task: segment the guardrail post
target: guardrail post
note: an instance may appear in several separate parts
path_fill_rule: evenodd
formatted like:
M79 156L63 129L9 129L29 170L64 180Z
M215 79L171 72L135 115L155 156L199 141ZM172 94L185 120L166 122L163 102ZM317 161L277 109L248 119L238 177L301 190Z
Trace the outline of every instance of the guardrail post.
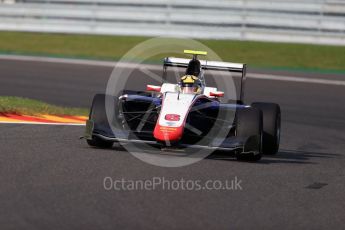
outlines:
M242 3L242 8L241 12L242 16L241 19L242 17L241 30L241 35L240 40L245 40L246 35L246 31L247 15L247 0L243 0Z
M172 8L171 3L170 1L166 1L166 10L167 10L165 23L167 24L165 25L170 25L171 23L171 12Z
M321 3L319 14L318 29L319 36L323 35L322 34L322 26L324 15L324 10L327 3L327 1L325 0L323 0Z

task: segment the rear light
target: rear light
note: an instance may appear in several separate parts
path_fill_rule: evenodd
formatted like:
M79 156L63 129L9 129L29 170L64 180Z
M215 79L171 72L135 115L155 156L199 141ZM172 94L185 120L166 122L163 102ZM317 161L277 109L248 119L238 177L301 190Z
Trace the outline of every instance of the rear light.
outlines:
M165 120L172 121L179 121L180 119L180 115L176 114L169 114L165 115Z

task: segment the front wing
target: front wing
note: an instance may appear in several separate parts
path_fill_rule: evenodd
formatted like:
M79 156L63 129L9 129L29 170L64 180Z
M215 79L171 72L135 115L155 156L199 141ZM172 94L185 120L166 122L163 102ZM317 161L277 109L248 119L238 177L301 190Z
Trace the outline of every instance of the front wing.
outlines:
M138 136L138 133L120 130L114 134L114 132L110 129L106 130L102 130L95 128L95 123L91 120L87 120L86 125L86 129L84 137L87 139L91 139L95 137L102 139L102 140L115 142L122 143L145 144L152 145L159 147L167 147L167 143L161 143L151 139L152 133L140 133ZM210 142L206 145L201 143L191 144L178 143L177 145L173 145L175 149L177 147L184 148L203 149L217 151L215 150L224 151L232 151L239 150L243 151L244 147L244 142L232 136L233 137L228 137L224 139L218 139L216 138Z

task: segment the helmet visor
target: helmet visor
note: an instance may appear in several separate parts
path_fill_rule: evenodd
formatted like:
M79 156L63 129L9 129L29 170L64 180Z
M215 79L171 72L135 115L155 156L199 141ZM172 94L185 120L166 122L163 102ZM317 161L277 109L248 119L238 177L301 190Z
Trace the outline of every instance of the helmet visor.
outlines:
M196 92L197 91L197 87L181 87L181 92L184 93L191 94Z

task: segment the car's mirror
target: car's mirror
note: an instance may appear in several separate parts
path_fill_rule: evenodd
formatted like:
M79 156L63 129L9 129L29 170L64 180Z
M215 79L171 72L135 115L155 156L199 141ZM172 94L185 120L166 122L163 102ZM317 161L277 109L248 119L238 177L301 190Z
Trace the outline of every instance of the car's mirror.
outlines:
M215 91L217 92L210 92L210 96L219 97L223 97L224 96L224 92L220 91Z
M156 92L160 92L161 90L161 86L149 85L148 84L146 89L147 91Z

